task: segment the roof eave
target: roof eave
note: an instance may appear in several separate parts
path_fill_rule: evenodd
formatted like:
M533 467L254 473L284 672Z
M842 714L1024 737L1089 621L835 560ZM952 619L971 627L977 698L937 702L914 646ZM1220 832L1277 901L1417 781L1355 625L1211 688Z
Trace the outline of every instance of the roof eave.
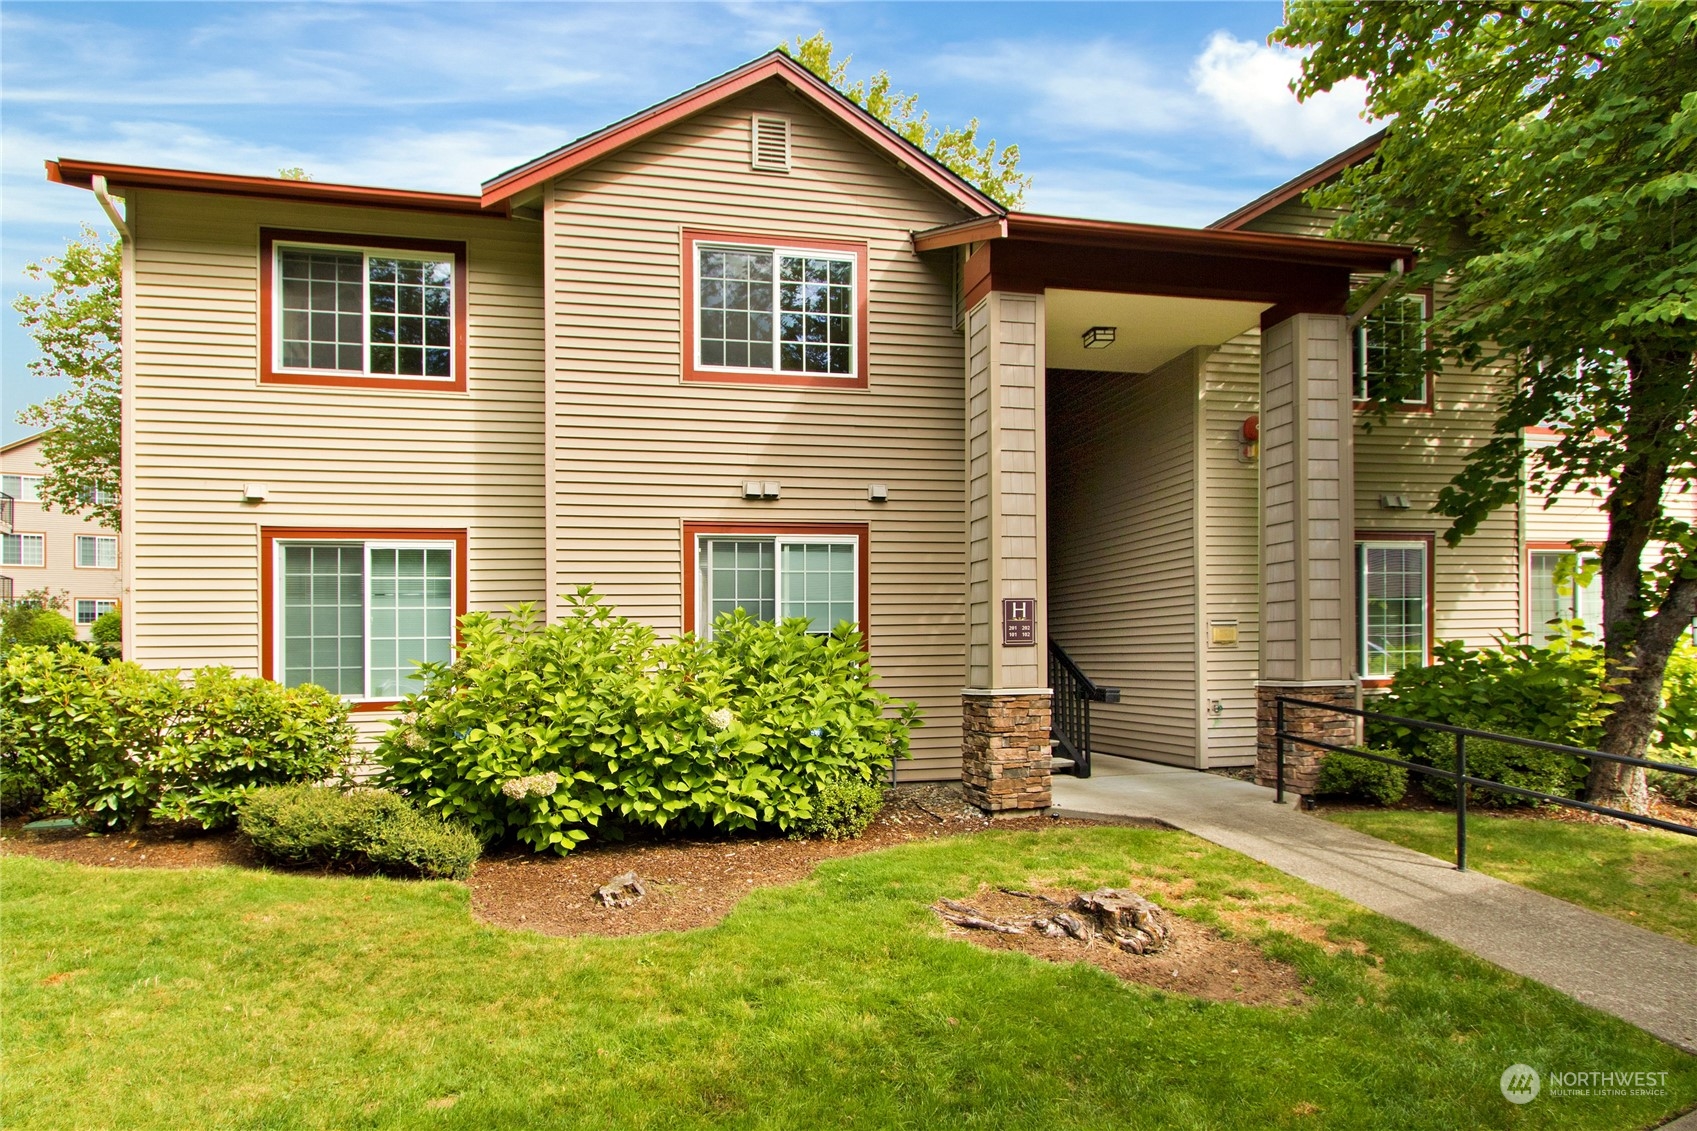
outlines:
M1206 226L1212 230L1234 231L1317 186L1372 155L1383 141L1387 130L1381 129L1368 137Z
M48 181L89 189L95 176L103 176L112 186L142 188L421 211L505 216L505 208L487 208L477 196L228 174L118 164L62 158L45 162Z

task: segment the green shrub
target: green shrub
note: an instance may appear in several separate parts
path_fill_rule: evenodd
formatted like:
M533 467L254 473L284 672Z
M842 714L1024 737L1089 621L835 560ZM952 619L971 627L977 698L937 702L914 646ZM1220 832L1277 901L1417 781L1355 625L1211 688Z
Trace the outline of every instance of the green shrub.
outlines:
M886 798L885 787L881 781L845 775L829 779L821 783L812 801L812 814L799 822L793 835L801 837L817 837L833 840L856 838L862 834L882 809Z
M481 852L481 845L469 828L423 814L398 795L381 789L357 788L346 791L327 786L297 785L254 789L239 803L238 826L261 854L273 860L293 864L351 865L407 877L465 879Z
M28 645L53 646L76 641L77 633L75 623L55 609L28 603L21 603L10 607L0 621L0 649L7 650Z
M40 779L34 772L9 760L0 760L0 816L9 817L28 815L36 811L44 798Z
M115 645L122 642L122 617L121 610L115 607L97 617L91 627L91 638L94 643L104 645Z
M1544 647L1525 642L1505 642L1498 648L1471 650L1454 641L1437 644L1430 667L1404 669L1395 676L1390 694L1377 702L1374 709L1385 713L1593 749L1602 737L1601 721L1617 697L1604 691L1602 650L1579 635ZM1467 740L1468 767L1471 775L1562 796L1577 796L1584 785L1588 766L1583 759L1489 740ZM1370 743L1394 747L1405 759L1446 769L1454 766L1454 736L1447 734L1376 723L1367 729ZM1524 805L1529 801L1496 791L1473 788L1469 799L1488 806ZM1436 802L1447 804L1454 800L1454 783L1422 774L1421 783Z
M404 716L379 742L384 783L432 811L466 821L486 843L510 835L537 850L569 851L595 827L747 829L766 824L788 832L810 818L825 783L847 776L877 780L905 750L917 712L874 689L871 667L857 634L845 627L827 637L809 635L802 620L766 625L737 612L718 619L710 642L690 635L659 645L650 629L617 615L585 586L568 600L567 616L557 624L540 625L529 605L504 618L475 613L463 618L460 655L452 667L426 666L426 689L408 698Z
M351 754L354 735L342 700L317 686L287 689L263 679L235 676L226 668L203 668L184 684L176 671L151 671L127 662L106 664L84 649L65 644L57 648L19 647L0 664L0 766L36 777L54 810L88 816L95 826L131 828L151 820L194 823L213 829L233 820L235 802L253 786L321 779L333 773Z
M1316 792L1323 796L1347 796L1370 800L1384 806L1394 805L1405 796L1408 783L1408 771L1401 767L1330 751L1324 757L1320 767ZM1371 752L1391 757L1402 757L1396 750L1376 750Z

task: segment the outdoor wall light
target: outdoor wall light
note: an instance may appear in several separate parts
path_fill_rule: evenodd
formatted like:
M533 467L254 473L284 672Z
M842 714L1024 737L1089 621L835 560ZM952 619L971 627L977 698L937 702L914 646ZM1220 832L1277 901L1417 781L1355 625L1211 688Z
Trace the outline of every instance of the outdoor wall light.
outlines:
M1113 344L1116 338L1117 328L1112 326L1095 326L1085 330L1081 338L1085 349L1103 349Z

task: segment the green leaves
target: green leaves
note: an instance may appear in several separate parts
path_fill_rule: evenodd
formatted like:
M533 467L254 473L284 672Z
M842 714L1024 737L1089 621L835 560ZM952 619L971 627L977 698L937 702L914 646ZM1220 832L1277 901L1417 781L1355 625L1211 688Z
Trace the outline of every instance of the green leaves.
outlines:
M689 635L660 645L649 628L615 615L587 586L567 598L567 614L559 624L540 626L532 606L518 606L504 619L476 613L463 619L461 656L451 668L433 669L425 690L407 701L405 717L379 743L385 783L435 809L467 821L486 841L510 836L540 851L567 852L598 826L617 836L625 827L746 829L765 825L791 831L811 819L821 793L844 778L875 782L905 750L918 708L896 703L873 687L873 675L857 634L846 627L829 637L811 636L802 620L772 626L738 612L717 621L711 643ZM534 797L513 798L502 787L536 773L557 775L559 784L543 805Z

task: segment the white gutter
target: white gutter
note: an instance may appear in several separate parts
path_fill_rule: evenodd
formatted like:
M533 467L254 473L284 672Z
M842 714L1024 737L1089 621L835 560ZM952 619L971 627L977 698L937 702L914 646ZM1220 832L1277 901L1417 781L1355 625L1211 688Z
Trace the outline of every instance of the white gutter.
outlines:
M131 234L115 197L111 194L106 178L102 175L93 175L91 182L93 193L120 236L126 244L131 242Z
M1347 325L1352 331L1382 303L1392 289L1400 280L1405 273L1405 261L1399 257L1394 263L1391 274L1380 283L1368 296L1361 306L1347 316Z

